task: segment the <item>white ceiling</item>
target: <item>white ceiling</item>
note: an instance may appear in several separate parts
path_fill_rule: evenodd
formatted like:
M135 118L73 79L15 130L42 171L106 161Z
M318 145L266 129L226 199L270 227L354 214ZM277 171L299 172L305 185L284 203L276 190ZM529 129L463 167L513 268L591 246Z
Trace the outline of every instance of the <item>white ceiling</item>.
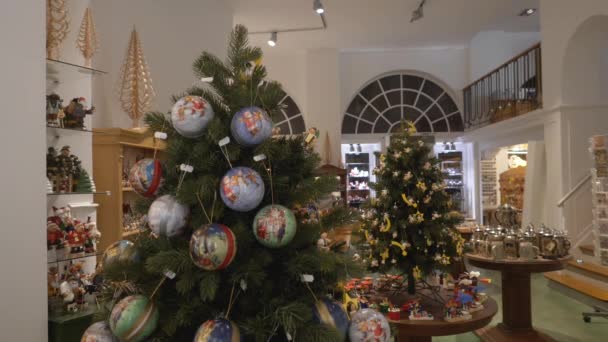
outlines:
M539 30L539 13L529 17L521 17L517 15L524 8L539 8L538 0L427 0L424 10L424 18L413 23L409 22L413 10L417 7L419 0L322 0L326 13L328 29L323 31L280 33L278 45L274 49L287 51L295 49L322 48L356 49L459 45L467 44L477 32L488 30L501 30L510 32ZM313 0L228 0L235 13L234 20L235 24L244 24L252 31L265 31L318 26L322 23L312 8ZM269 35L252 35L251 42L257 45L266 45Z

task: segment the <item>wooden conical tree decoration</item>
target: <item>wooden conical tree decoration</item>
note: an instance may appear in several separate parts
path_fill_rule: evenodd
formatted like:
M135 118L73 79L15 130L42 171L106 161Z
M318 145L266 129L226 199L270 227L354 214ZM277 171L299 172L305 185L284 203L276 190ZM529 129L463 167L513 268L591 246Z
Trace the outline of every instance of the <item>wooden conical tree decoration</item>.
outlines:
M91 59L98 49L99 43L96 32L96 29L94 24L91 10L87 7L81 24L79 34L76 42L78 48L81 52L85 60L85 66L90 67L91 65Z
M66 0L47 0L47 9L46 16L47 22L46 26L47 34L46 44L47 54L47 58L55 59L59 59L59 47L66 37L69 30L69 21L68 12L66 4Z
M119 91L119 98L123 109L128 115L132 119L133 127L139 127L140 120L144 113L148 110L155 95L149 70L145 59L138 34L134 27L132 32L127 52L126 58L121 69Z

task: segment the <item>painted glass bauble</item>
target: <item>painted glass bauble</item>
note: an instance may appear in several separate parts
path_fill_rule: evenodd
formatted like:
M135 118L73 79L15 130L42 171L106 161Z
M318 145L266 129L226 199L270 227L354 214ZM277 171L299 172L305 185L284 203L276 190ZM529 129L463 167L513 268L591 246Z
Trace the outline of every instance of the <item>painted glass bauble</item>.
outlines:
M155 234L168 237L173 237L181 234L186 227L189 214L189 207L183 204L179 203L175 197L171 195L163 195L155 200L150 206L147 218L149 227Z
M253 231L256 238L262 245L271 248L277 248L282 247L290 243L296 234L297 225L295 216L291 210L281 205L268 205L260 210L255 216L253 224Z
M317 301L313 307L313 316L314 320L320 323L331 326L337 329L345 339L348 330L349 322L348 315L341 304L333 300L326 298L322 298L321 300Z
M128 240L120 240L113 243L107 247L102 256L100 266L103 267L110 264L115 261L133 261L137 260L137 252L134 243Z
M264 183L259 173L252 169L247 167L236 167L229 170L222 178L220 186L220 194L223 201L227 206L233 210L241 212L249 211L257 207L263 199L265 191Z
M124 298L116 304L114 306L110 315L110 327L114 335L122 341L137 342L142 341L152 334L156 328L158 323L159 315L158 309L152 301L141 295L132 295Z
M162 184L163 180L163 172L161 162L157 159L146 158L137 162L131 169L129 175L129 182L134 191L145 197L154 197Z
M372 309L363 309L354 313L351 318L351 322L349 330L349 337L351 342L360 342L369 341L388 342L391 338L390 327L386 318L380 313Z
M193 341L196 342L238 342L242 341L239 328L234 322L224 319L216 319L207 321L202 324L197 331Z
M233 260L236 254L237 248L235 236L230 228L222 224L213 223L201 227L194 231L191 237L189 249L191 257L196 266L208 271L219 270L226 268Z
M214 111L210 104L204 99L198 96L185 96L178 100L173 106L171 112L171 119L174 129L181 135L188 138L196 138L202 136L205 129L214 116Z
M83 334L81 338L81 342L119 342L118 338L114 336L107 322L101 321L93 324L88 327Z
M231 131L232 135L239 144L245 146L254 146L263 142L272 135L273 124L271 119L263 109L254 106L243 108L234 115L231 122Z

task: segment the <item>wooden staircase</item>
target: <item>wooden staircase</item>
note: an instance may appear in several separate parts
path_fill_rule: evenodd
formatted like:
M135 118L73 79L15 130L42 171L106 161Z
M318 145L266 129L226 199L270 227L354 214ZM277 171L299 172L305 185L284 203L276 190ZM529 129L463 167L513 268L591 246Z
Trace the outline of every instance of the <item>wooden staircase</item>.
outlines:
M580 246L582 254L581 259L568 261L564 270L544 273L544 275L549 281L549 286L567 295L596 309L596 312L608 310L608 267L597 264L589 256L589 252L593 256L593 245L589 246ZM594 314L587 315L582 314L586 322L590 321L589 316L598 315Z

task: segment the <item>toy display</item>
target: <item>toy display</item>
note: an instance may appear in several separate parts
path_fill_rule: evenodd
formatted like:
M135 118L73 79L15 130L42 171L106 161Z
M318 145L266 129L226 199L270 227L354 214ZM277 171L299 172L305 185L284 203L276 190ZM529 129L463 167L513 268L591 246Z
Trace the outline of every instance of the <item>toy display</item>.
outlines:
M82 170L82 164L79 158L71 153L70 146L62 146L59 155L54 147L48 147L46 158L47 162L47 178L52 182L53 192L60 193L69 193L77 191L79 181Z
M119 340L113 335L108 323L104 321L100 321L95 323L88 327L82 336L81 342L119 342Z
M146 225L146 217L142 214L132 210L130 203L123 203L123 231L128 232L140 230Z
M149 227L155 234L168 237L173 237L181 234L186 226L190 210L189 207L183 204L179 203L175 197L171 195L165 195L156 199L150 206L147 219Z
M419 299L413 299L403 305L401 309L406 312L407 316L409 320L433 320L434 316L423 309Z
M313 308L313 316L316 321L320 323L334 327L345 337L349 326L349 319L346 312L340 303L327 298L323 298L316 302Z
M69 254L96 253L96 246L101 234L97 228L96 223L91 221L91 217L88 217L86 221L79 220L72 217L69 207L54 208L54 215L47 218L47 249L55 251L56 258L63 258L63 256L58 256L56 251L61 251L69 249Z
M138 161L131 169L129 175L129 182L134 191L145 197L154 197L161 186L163 182L163 172L161 162L157 159L146 158Z
M136 342L145 340L156 328L158 322L159 314L158 309L152 301L141 295L132 295L124 298L115 305L112 310L109 321L111 329L114 335L122 341L131 341Z
M380 313L372 309L362 309L351 316L351 324L349 330L349 335L350 341L355 342L375 341L380 342L387 342L391 340L391 334L389 324L386 318Z
M223 201L230 209L241 212L249 211L257 207L263 199L265 192L265 188L264 183L259 173L252 169L247 167L236 167L229 170L222 178L220 186L220 194Z
M241 337L239 328L234 322L224 319L218 318L218 319L206 321L201 325L197 331L193 341L196 342L236 342L241 341Z
M283 247L290 243L296 233L297 224L295 216L291 210L283 206L274 204L264 207L255 216L253 224L253 232L257 240L263 245L270 248L278 248Z
M230 127L232 135L239 144L245 146L249 147L257 145L263 142L271 136L273 124L272 121L266 112L262 109L258 107L247 107L241 109L233 116Z
M236 238L231 230L227 226L220 224L214 223L212 224L203 226L194 231L190 240L190 255L195 265L207 271L220 270L228 267L235 257L237 250Z
M78 129L86 129L84 123L84 119L87 115L91 115L95 112L95 107L86 108L86 99L82 97L72 99L68 105L64 109L65 116L64 123L63 127L67 128Z
M50 308L54 311L67 312L77 312L87 308L89 302L84 298L88 294L92 294L98 289L93 283L90 275L83 271L83 265L84 261L78 261L64 266L61 276L57 267L53 266L48 268L47 279L48 297L51 304L57 299L60 301L57 308Z
M63 99L58 95L54 93L46 96L46 114L47 126L54 127L63 127L63 119L65 118L65 114L63 110Z
M214 117L214 111L210 104L204 99L198 96L185 96L178 100L173 106L171 113L171 121L176 131L181 135L188 138L196 138L202 136L205 129Z

